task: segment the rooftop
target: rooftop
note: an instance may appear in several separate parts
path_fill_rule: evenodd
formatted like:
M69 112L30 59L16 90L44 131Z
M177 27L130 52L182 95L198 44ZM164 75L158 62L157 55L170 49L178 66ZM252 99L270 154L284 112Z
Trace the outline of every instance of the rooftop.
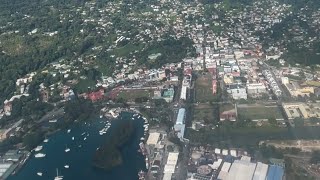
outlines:
M159 139L160 135L160 133L154 132L152 134L151 132L148 138L147 143L149 145L156 145Z

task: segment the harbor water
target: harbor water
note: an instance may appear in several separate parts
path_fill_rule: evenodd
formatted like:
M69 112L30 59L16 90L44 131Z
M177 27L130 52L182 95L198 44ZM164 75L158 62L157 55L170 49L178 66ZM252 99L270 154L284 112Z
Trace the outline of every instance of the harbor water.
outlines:
M123 161L122 165L116 167L109 171L107 171L93 167L92 160L96 150L98 148L107 142L108 136L115 130L114 127L117 126L117 122L128 119L132 120L133 114L124 112L120 115L118 119L111 121L111 125L106 134L100 135L99 131L104 128L107 122L106 119L98 119L87 122L76 123L68 134L68 130L61 130L49 137L49 142L42 142L43 149L35 153L43 153L47 155L42 158L35 158L33 153L23 167L15 174L7 178L10 180L48 180L53 179L57 175L56 170L58 168L59 175L63 176L63 180L134 180L138 179L138 172L146 169L143 155L139 152L138 152L140 139L144 134L144 130L143 126L144 122L142 118L134 117L134 123L135 131L130 141L123 146L120 150L122 154ZM42 177L36 174L42 172ZM69 148L69 152L64 151Z

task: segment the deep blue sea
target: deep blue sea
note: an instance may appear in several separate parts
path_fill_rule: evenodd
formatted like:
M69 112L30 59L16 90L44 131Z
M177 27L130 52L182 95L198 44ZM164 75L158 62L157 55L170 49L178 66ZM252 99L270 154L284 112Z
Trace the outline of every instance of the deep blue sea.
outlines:
M138 179L138 172L141 170L145 170L145 165L144 158L141 153L138 152L140 138L143 136L144 132L143 124L144 122L142 118L135 118L135 132L130 141L121 148L122 156L124 160L123 164L109 171L98 169L92 166L92 159L97 148L106 143L109 136L115 129L117 122L125 120L131 120L133 114L129 113L122 113L119 118L119 119L111 121L112 123L107 133L101 136L99 132L105 125L107 119L98 119L85 123L83 122L77 123L71 128L71 132L67 134L67 130L61 130L49 137L48 136L49 142L40 144L44 147L40 152L47 155L43 158L35 158L33 153L21 169L16 174L9 177L8 180L53 180L56 175L56 170L58 167L59 175L62 175L64 180L134 180ZM65 152L66 147L71 148L70 152ZM43 176L38 176L36 172L42 172ZM63 166L69 165L68 170ZM75 140L71 140L73 136Z

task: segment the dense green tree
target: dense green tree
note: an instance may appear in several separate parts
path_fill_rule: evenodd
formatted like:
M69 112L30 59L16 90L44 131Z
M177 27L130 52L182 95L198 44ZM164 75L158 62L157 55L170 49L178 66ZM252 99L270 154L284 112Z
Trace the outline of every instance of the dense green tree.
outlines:
M66 120L72 120L70 121L77 120L86 120L90 117L94 110L94 108L92 102L89 100L88 100L81 98L76 98L73 100L71 100L66 103L64 107L65 112L65 116Z

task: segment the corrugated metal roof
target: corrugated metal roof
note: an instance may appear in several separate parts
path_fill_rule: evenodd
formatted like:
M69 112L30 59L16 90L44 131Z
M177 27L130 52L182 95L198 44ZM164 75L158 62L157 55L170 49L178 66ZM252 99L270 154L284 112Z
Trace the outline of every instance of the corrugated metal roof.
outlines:
M220 172L217 179L220 180L226 180L227 176L228 176L228 172L220 171Z
M222 167L221 170L221 171L228 172L231 166L231 163L227 162L224 162Z
M265 180L266 178L266 177L268 170L268 165L260 162L258 162L256 168L255 172L254 173L253 180Z
M175 171L175 165L173 164L166 164L164 167L164 173L174 173Z
M163 179L161 180L171 180L172 178L172 173L164 173Z
M172 164L176 165L178 159L179 153L170 152L168 155L167 164Z
M253 176L255 169L256 165L257 164L246 161L240 160L235 160L231 167L229 171L229 173L226 179L229 180L251 180Z
M160 135L160 133L154 132L155 133L150 133L149 138L148 136L147 144L150 145L156 145L159 139Z
M273 165L272 164L269 168L269 169L266 180L282 180L284 172L283 168L279 166Z
M176 119L176 124L184 124L185 109L186 108L180 108L178 112L177 121Z
M181 92L180 99L186 100L187 88L186 86L182 86Z
M176 124L175 126L174 124L174 129L177 133L177 137L180 139L183 139L184 138L185 126L184 124L180 125L182 124Z

